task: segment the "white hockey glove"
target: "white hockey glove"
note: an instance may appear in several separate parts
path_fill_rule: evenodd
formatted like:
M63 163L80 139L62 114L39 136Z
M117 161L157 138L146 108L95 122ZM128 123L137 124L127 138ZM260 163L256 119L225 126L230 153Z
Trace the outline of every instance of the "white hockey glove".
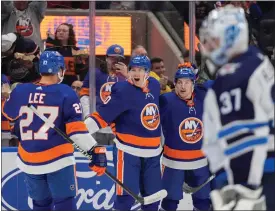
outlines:
M238 184L236 185L230 185L226 186L220 190L213 190L210 194L212 202L213 208L213 210L266 210L265 196L262 195L262 188L258 188L257 190L252 190L244 186Z

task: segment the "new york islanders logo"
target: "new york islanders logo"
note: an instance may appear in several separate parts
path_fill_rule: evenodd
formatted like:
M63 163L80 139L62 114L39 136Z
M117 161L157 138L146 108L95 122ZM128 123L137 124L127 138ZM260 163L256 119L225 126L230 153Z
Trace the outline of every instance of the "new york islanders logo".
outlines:
M193 117L189 117L191 118L187 118L182 121L179 127L179 134L182 140L187 143L191 144L195 144L196 143L202 138L203 134L203 124L201 120L197 118Z
M116 82L107 82L101 86L100 93L100 98L104 104L108 99L108 98L111 94L111 89L112 85Z
M147 129L149 130L153 130L157 129L160 123L160 117L158 107L157 105L153 103L148 103L143 109L140 116L142 125Z
M121 48L119 47L115 47L114 51L116 52L114 53L120 54L121 52Z

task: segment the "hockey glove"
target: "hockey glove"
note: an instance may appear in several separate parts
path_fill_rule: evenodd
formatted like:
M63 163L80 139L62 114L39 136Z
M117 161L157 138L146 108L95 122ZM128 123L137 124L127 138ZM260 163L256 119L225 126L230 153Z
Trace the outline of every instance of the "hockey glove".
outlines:
M92 160L89 164L89 168L93 171L97 173L97 176L102 176L105 172L107 164L106 149L105 147L101 146L96 146L94 147L88 151L88 154L92 156Z

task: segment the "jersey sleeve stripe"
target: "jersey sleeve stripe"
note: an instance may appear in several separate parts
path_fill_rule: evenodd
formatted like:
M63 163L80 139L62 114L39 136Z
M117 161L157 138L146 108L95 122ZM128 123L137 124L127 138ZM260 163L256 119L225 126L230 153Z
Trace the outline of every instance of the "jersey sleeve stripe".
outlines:
M253 122L249 123L240 121L241 122L234 122L233 124L229 124L232 126L226 126L218 133L218 137L221 138L228 138L228 136L233 136L241 132L253 131L256 129L266 126L268 126L268 122L264 122L260 123L260 122L257 123Z
M173 149L165 145L164 148L164 155L165 155L172 158L178 159L189 160L194 159L201 158L205 157L204 152L203 154L202 150L179 150Z
M225 155L230 156L232 156L238 153L243 152L249 148L253 147L253 149L256 145L260 145L267 144L268 140L267 138L263 137L259 138L254 138L245 141L238 144L233 144L235 145L225 150Z
M100 125L100 128L104 128L108 126L108 123L100 116L98 112L94 112L91 116L98 124L99 127Z
M89 88L82 87L79 94L81 96L79 97L85 96L89 96Z
M69 136L73 134L75 134L79 132L79 133L83 133L87 132L88 134L88 130L85 123L81 121L76 121L78 122L71 122L66 124L66 132L68 136L69 134Z
M137 146L144 147L158 147L160 144L160 137L152 137L154 138L145 137L147 138L135 136L133 135L120 133L116 132L116 137L117 135L118 139L126 143Z
M68 143L65 144L59 145L50 149L39 152L28 152L19 144L18 148L18 152L20 156L24 162L33 163L43 163L57 158L63 156L61 155L70 154L74 152L74 149L72 145Z

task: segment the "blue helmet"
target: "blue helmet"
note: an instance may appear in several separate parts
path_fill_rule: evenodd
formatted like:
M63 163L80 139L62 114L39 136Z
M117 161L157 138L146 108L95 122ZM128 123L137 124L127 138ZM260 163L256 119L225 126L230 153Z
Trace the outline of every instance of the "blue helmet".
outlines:
M129 66L129 70L133 67L141 67L145 69L145 72L149 72L151 68L151 64L150 60L147 56L143 56L139 55L137 56L135 56L130 59Z
M40 56L39 68L39 72L42 73L46 73L57 74L60 70L61 69L65 70L65 63L64 58L59 52L55 51L44 51Z
M195 75L194 69L191 64L192 63L186 63L178 65L178 70L176 72L175 77L175 81L180 78L187 78L193 81L194 83L196 79L196 73Z

